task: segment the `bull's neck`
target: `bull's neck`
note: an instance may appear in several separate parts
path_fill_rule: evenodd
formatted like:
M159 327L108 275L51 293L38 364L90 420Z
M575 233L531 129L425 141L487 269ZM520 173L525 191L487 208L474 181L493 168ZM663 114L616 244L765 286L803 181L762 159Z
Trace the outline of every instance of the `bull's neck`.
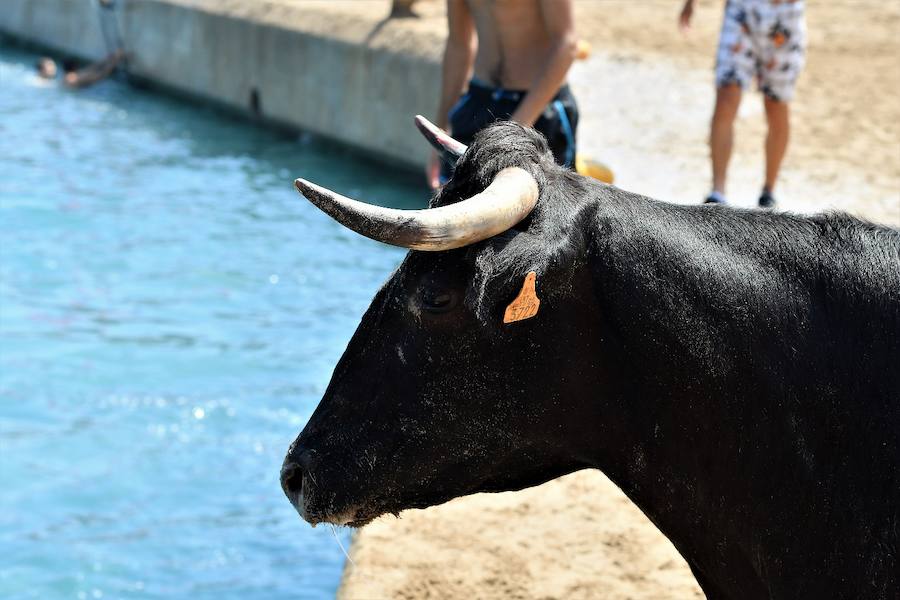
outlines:
M598 237L591 246L594 292L602 319L603 361L610 366L607 392L596 400L596 422L603 423L605 435L595 463L655 522L686 557L701 554L727 537L727 522L710 515L710 506L741 507L759 490L746 483L758 479L767 465L745 459L761 443L758 416L766 411L764 390L747 377L753 370L740 368L753 362L751 340L758 340L759 332L749 331L753 319L739 312L761 291L748 284L746 289L735 291L729 285L741 285L740 266L726 260L726 249L711 230L703 230L702 214L622 193L600 207L597 218Z
M803 220L786 215L667 205L610 188L597 208L590 260L606 383L588 403L603 434L596 437L594 462L636 502L696 567L716 575L735 597L768 596L764 590L745 587L764 580L766 547L824 560L828 540L790 537L797 523L806 523L806 532L829 532L834 513L853 524L846 533L865 530L865 515L884 511L885 482L877 475L895 470L885 440L896 440L898 372L892 361L897 354L898 311L882 290L897 289L900 283L887 233L850 221ZM846 538L840 551L864 553L870 540ZM716 564L703 566L704 556Z

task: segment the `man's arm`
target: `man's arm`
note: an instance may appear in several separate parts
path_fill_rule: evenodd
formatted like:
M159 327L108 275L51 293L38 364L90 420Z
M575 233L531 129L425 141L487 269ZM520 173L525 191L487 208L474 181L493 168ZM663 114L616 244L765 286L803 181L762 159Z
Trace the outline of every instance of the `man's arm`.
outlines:
M568 71L577 54L577 41L575 33L572 5L572 0L540 0L540 6L545 25L551 39L555 40L552 51L533 79L529 91L510 118L515 121L530 126L536 121L546 106L550 102L564 82Z
M679 22L680 28L684 33L690 28L694 7L694 0L686 0L679 17Z
M473 19L465 0L447 0L448 34L442 65L442 86L440 102L435 122L439 127L447 129L448 121L448 112L456 102L466 83L474 60L477 40L476 39Z

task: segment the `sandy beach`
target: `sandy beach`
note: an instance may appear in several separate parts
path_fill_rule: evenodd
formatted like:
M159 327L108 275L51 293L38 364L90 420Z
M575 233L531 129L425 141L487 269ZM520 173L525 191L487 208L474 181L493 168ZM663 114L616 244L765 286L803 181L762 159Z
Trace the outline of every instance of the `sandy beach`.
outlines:
M703 597L688 568L672 546L622 493L599 472L583 471L523 492L470 496L434 508L383 518L361 530L355 537L339 597L344 599L505 598L565 599L690 598ZM581 105L580 151L613 167L617 186L671 202L696 203L709 189L706 139L713 100L712 66L723 2L708 0L700 3L692 30L685 36L676 29L679 0L599 0L577 2L578 34L593 45L592 57L575 65L570 80ZM805 212L839 209L879 222L900 225L900 53L900 5L875 1L808 2L809 52L794 103L792 139L778 192L782 210ZM738 205L752 206L762 179L764 120L760 95L750 89L740 111L728 196ZM390 22L379 35L401 38L404 26L441 32L445 26L442 2L421 2L419 19ZM367 10L387 13L387 3L368 2Z

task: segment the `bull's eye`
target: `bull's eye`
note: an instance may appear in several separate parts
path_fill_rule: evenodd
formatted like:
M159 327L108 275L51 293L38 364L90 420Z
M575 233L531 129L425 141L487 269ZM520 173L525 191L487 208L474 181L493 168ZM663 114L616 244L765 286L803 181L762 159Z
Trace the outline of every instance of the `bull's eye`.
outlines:
M421 295L421 304L422 308L431 313L441 313L446 312L453 308L455 304L455 296L451 291L444 289L425 288Z

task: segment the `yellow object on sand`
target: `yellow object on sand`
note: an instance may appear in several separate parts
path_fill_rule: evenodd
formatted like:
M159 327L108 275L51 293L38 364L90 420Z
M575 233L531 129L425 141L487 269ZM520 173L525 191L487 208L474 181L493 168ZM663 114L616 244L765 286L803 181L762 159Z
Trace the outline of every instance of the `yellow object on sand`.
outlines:
M576 171L580 174L594 178L609 184L613 183L614 175L611 169L604 164L589 158L577 154L575 162ZM583 38L577 41L576 54L577 60L585 60L590 56L592 49L591 44Z
M592 48L590 43L582 39L578 41L576 47L576 58L579 60L583 60L589 57L591 53Z
M594 178L608 184L612 184L614 180L614 175L611 169L604 164L582 155L576 155L575 163L576 171L580 174Z

